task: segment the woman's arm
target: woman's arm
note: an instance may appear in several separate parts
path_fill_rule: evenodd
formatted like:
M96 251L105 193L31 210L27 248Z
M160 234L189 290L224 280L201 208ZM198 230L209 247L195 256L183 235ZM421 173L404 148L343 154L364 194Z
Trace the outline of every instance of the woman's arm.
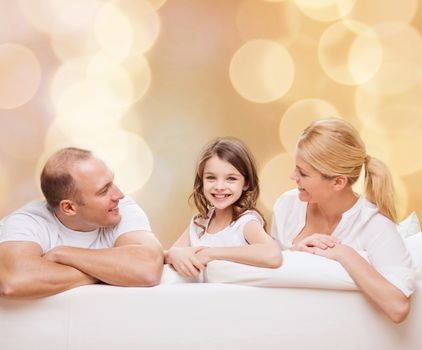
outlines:
M351 247L343 244L337 244L333 247L329 247L325 249L314 247L315 254L336 260L342 265L352 278L363 293L368 297L370 301L381 309L393 322L398 323L402 322L408 315L410 308L409 298L405 296L401 290L400 290L386 279L378 272L361 256Z
M184 232L177 240L169 250L164 252L165 258L165 262L170 265L181 275L187 277L193 277L197 276L200 272L204 270L205 265L201 263L198 259L195 254L205 247L190 247L189 226Z
M237 247L213 247L204 249L196 253L196 257L205 265L210 261L215 260L227 260L244 264L252 265L261 267L274 268L280 267L282 263L282 257L280 248L274 239L268 235L257 221L250 221L245 224L243 233L246 240L249 244L245 246Z

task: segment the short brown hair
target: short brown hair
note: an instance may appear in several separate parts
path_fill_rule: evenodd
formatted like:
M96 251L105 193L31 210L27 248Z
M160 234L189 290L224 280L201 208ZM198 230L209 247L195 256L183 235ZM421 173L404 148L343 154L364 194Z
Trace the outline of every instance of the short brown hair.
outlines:
M74 180L69 170L70 168L75 162L88 159L92 157L92 152L88 150L71 147L67 147L58 151L49 158L42 171L40 179L41 181L41 188L49 206L53 209L57 207L62 199L71 199L78 202L82 202L80 195Z

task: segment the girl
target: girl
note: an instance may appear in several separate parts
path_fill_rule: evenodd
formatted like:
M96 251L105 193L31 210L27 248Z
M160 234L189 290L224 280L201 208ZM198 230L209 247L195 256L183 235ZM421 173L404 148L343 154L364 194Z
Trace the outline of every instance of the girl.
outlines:
M327 119L314 122L305 129L299 139L296 154L296 166L291 177L297 183L298 189L284 193L275 204L274 211L272 233L279 241L283 249L297 250L319 255L338 261L347 271L364 294L394 322L400 322L404 320L409 311L409 296L414 290L414 273L411 260L395 225L396 215L393 199L393 188L390 173L383 163L367 154L363 143L356 130L348 123L339 119ZM353 192L352 186L358 179L363 166L365 170L365 190L366 198ZM369 262L357 252L364 251L368 257Z
M265 220L256 208L256 203L259 193L259 186L255 163L249 151L241 141L233 138L219 138L207 145L203 151L197 166L192 196L199 213L192 220L188 227L166 254L166 260L181 276L192 277L197 276L199 272L203 271L208 262L215 260L229 260L240 263L258 266L275 268L280 266L282 261L280 249L275 240L265 232Z

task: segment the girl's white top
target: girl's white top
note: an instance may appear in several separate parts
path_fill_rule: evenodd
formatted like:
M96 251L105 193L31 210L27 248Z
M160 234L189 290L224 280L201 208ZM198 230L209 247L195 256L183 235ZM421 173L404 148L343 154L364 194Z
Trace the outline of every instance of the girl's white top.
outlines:
M244 246L248 244L244 237L243 231L246 224L251 221L256 221L263 226L264 224L262 217L256 211L252 210L245 211L240 217L222 230L215 233L208 233L207 231L210 219L213 214L212 209L208 214L208 219L199 219L198 222L205 227L205 232L202 233L203 229L195 224L192 218L189 230L190 242L192 247L198 246L219 247L231 247Z

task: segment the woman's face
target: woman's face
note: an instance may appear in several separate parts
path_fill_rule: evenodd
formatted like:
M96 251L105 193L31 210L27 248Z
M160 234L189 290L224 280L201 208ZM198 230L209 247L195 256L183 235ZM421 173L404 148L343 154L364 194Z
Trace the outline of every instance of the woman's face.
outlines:
M298 153L297 153L295 158L296 164L295 168L290 178L296 182L298 186L300 200L310 203L319 203L328 200L333 192L333 179L327 179L319 172L308 163L304 161Z

